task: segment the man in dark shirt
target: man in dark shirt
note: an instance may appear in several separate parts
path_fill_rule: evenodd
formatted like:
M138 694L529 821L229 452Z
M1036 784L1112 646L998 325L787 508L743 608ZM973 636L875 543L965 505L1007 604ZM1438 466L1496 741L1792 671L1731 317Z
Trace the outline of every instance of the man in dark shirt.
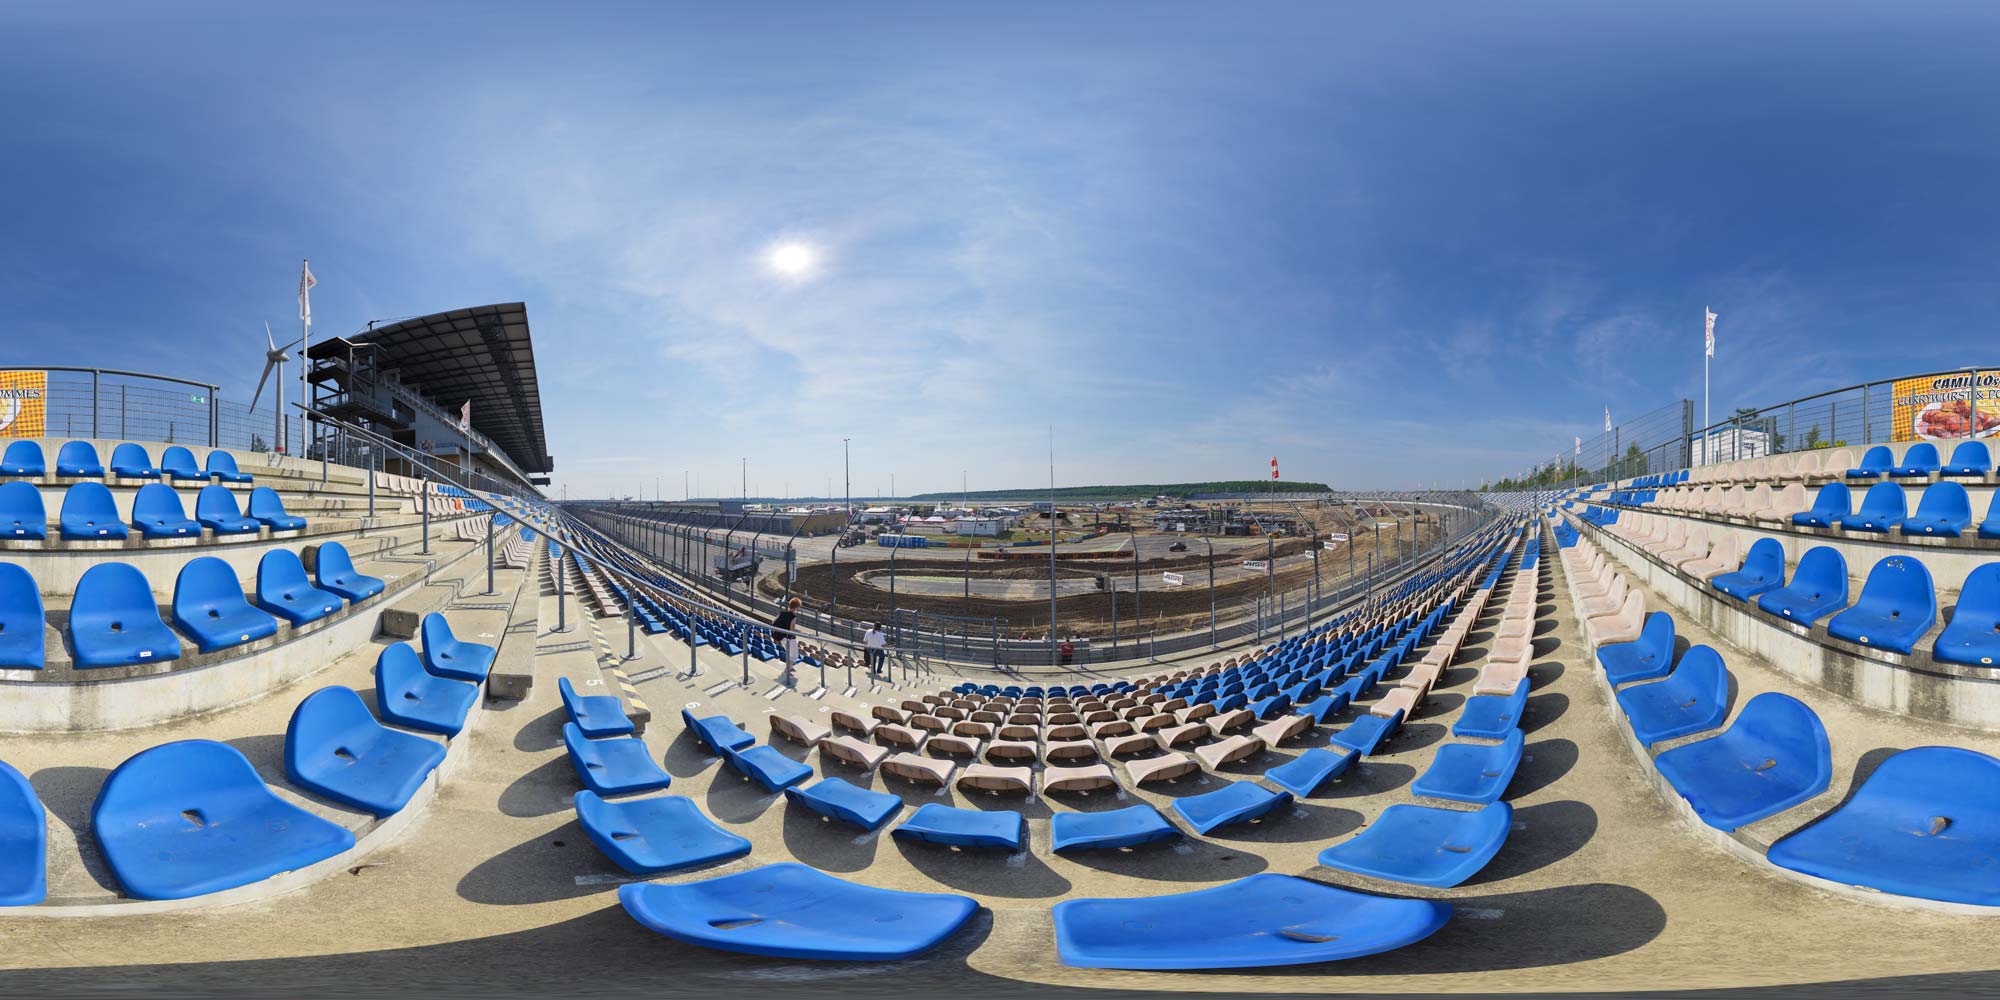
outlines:
M795 628L796 612L802 601L794 596L775 617L772 623L774 634L782 646L785 664L781 682L787 686L796 685L794 667L798 658L798 637L794 634L786 634Z

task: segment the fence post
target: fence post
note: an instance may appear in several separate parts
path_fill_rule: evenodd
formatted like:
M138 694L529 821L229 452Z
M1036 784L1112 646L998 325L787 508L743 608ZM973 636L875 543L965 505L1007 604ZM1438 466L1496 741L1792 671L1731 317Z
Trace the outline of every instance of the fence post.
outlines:
M1863 439L1862 444L1866 445L1873 442L1870 406L1870 383L1863 383L1862 390Z
M422 548L420 554L429 556L430 492L430 485L427 475L421 479L421 497L420 504L422 523Z
M216 392L216 386L210 384L208 397L209 413L209 448L218 447L220 443L219 422L219 402Z
M490 512L486 521L486 546L488 586L486 594L491 595L495 593L494 578L494 558L493 543L494 539L493 516Z
M99 430L98 421L100 394L100 383L101 371L92 368L92 396L91 437L94 439L99 437Z

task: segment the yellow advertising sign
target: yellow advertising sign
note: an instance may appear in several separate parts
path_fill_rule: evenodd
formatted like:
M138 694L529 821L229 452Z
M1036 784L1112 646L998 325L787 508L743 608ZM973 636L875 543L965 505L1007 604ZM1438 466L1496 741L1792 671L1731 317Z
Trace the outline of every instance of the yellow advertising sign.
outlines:
M1978 373L1977 399L1968 399L1968 391L1975 373L1968 371L1898 380L1892 384L1892 440L1899 442L1923 441L1946 442L1972 437L1987 438L2000 431L2000 372L1986 371Z
M37 438L45 436L45 427L47 396L47 372L40 370L0 370L0 437Z

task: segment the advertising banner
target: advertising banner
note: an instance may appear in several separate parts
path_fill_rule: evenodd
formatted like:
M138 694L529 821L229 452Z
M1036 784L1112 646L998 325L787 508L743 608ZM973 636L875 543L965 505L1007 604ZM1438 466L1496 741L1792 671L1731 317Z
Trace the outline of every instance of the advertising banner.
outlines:
M0 437L40 438L46 435L47 372L40 370L0 370Z
M1936 442L1962 441L1970 437L1987 438L2000 431L2000 372L1986 371L1978 373L1976 399L1968 399L1968 388L1972 385L1974 373L1969 371L1897 380L1892 388L1892 440L1899 442L1929 441Z
M1242 566L1245 570L1260 571L1268 569L1268 562L1263 560L1254 560L1252 561L1243 561Z
M1171 586L1181 586L1184 582L1183 574L1171 572L1164 572L1162 575L1163 582Z

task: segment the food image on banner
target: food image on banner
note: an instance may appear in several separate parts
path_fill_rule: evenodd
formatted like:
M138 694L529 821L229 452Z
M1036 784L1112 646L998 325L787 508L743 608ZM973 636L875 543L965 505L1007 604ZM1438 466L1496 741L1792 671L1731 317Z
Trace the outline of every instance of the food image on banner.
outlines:
M0 370L0 437L38 438L45 435L47 372L40 370Z
M1896 380L1892 390L1892 440L1899 442L1920 441L1948 441L1990 437L2000 430L2000 372L1979 372L1975 400L1967 398L1967 390L1974 376L1970 371Z

